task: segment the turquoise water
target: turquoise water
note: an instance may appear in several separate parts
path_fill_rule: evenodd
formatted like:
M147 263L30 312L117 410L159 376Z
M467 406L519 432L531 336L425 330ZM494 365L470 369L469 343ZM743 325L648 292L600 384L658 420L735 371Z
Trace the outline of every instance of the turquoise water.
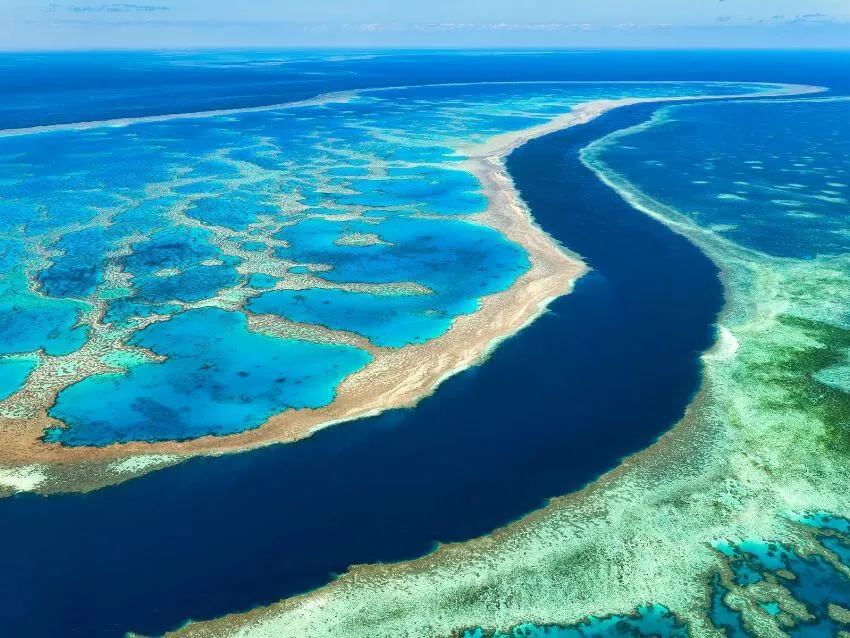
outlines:
M35 368L38 362L37 358L19 358L17 359L0 359L0 400L3 400L19 389L29 375Z
M266 293L250 301L246 307L252 312L277 314L297 322L315 323L335 329L357 332L379 346L396 347L423 342L443 334L457 315L475 312L479 297L506 289L530 265L522 250L495 231L485 227L466 223L405 217L393 217L382 222L306 220L284 229L278 236L293 247L278 249L278 256L300 262L335 264L333 270L322 274L328 281L339 282L399 283L414 282L427 289L419 294L372 294L329 289L280 290ZM349 233L377 234L382 243L365 246L339 246L339 239Z
M725 596L729 593L729 590L723 586L719 576L715 574L711 581L711 594L709 610L708 611L711 622L725 634L729 638L750 638L743 625L742 614L738 611L728 606L724 601Z
M530 623L517 626L508 633L486 633L483 629L469 630L463 634L463 638L574 638L603 637L628 635L638 637L661 636L672 638L686 638L689 634L686 626L682 625L668 609L659 605L647 605L638 607L636 615L631 616L617 615L604 618L592 618L585 622L571 627L549 626L541 626Z
M475 304L466 300L463 305L437 310L430 308L433 298L429 295L395 295L388 299L386 295L342 291L337 289L315 289L278 291L266 293L251 303L249 307L253 312L278 314L297 322L319 324L333 329L352 331L364 336L377 346L398 347L423 342L438 336L447 330L450 325L453 311L469 313L475 311Z
M274 338L248 331L244 315L211 308L182 312L169 321L152 325L135 334L129 345L144 348L166 359L161 363L149 362L135 365L125 373L92 376L62 392L50 413L70 426L48 430L45 439L72 445L103 445L111 442L173 438L176 431L187 439L209 434L222 435L254 428L280 409L321 407L333 400L333 390L344 377L362 368L371 358L367 353L352 347Z
M778 577L780 582L797 602L802 604L816 618L810 622L800 622L790 633L803 636L833 635L844 626L830 619L827 606L831 603L847 608L850 604L850 579L821 556L802 557L793 550L775 542L751 539L737 544L722 543L720 549L728 558L728 563L733 572L735 585L745 587L762 581L768 573L775 576L780 569L794 574L792 579ZM749 636L742 626L740 613L729 608L723 600L728 591L721 583L719 578L715 576L712 586L713 592L711 612L712 621L718 626L726 628L731 636ZM823 536L818 538L825 548L834 552L845 565L850 557L850 547L846 536ZM763 605L767 611L775 615L781 610L776 601L768 601Z
M850 543L847 539L843 539L834 537L828 537L821 539L822 545L835 554L841 563L850 568Z
M279 280L278 278L259 273L255 273L250 276L248 282L248 286L258 289L267 289L274 288Z
M26 251L21 243L8 240L0 243L4 244L0 249L0 266L5 274L0 281L0 354L33 353L42 347L47 354L58 355L70 353L80 348L86 340L87 327L77 325L82 307L75 302L48 298L34 293L19 263L26 258Z
M484 211L487 203L476 179L470 174L462 171L423 166L411 168L387 168L385 177L372 179L331 180L331 186L340 186L356 190L357 194L336 197L335 201L340 204L382 207L393 206L404 206L406 210L434 214L468 214Z
M168 117L116 127L75 128L0 137L4 198L0 205L0 258L8 275L0 283L0 354L28 354L41 349L85 370L84 343L97 334L99 351L118 371L94 375L59 391L55 404L41 406L66 426L49 430L45 439L69 445L103 445L119 441L177 440L243 431L286 409L327 405L341 380L367 363L368 354L352 348L259 335L247 327L247 314L259 313L361 335L380 347L398 348L440 337L458 316L475 312L483 296L507 289L530 267L526 253L499 233L475 222L488 203L476 178L463 169L463 149L498 134L540 124L586 100L638 96L740 93L762 86L740 84L474 84L365 91L308 105L189 118ZM24 383L26 375L7 375L10 394ZM142 362L125 356L128 346L138 352ZM194 337L214 334L214 347Z

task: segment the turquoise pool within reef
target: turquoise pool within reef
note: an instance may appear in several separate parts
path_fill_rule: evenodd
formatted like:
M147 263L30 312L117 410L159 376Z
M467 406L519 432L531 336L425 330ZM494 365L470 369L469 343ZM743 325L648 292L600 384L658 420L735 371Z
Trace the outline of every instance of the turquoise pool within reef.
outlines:
M4 399L9 396L21 386L38 363L38 359L34 357L27 358L12 358L0 359L0 400Z
M617 615L604 618L593 618L572 627L548 626L541 626L530 623L523 624L514 628L508 633L488 633L481 629L465 631L461 638L603 638L620 635L639 637L662 636L666 638L687 638L689 634L686 627L681 624L669 610L660 605L645 605L639 607L633 616Z
M271 414L286 408L316 408L332 402L334 388L343 377L365 366L371 358L366 352L350 346L281 339L248 331L245 315L214 308L203 308L180 313L169 321L153 324L134 334L128 345L144 348L164 358L162 362L145 361L131 366L126 372L92 376L64 391L49 412L71 427L48 430L46 439L75 444L101 445L116 441L173 438L176 431L188 438L211 434L221 435L256 427Z
M464 165L464 149L500 134L543 124L579 104L601 98L736 94L773 87L743 84L534 84L476 84L371 90L326 97L302 105L204 115L122 121L121 126L64 125L47 130L4 131L0 141L4 196L0 204L0 261L6 274L0 282L0 355L5 374L0 413L4 419L50 421L43 440L68 446L104 446L114 442L175 441L249 431L283 410L328 406L342 380L367 365L373 356L352 344L351 332L379 348L399 348L441 337L458 316L476 312L481 297L507 289L531 266L525 250L476 218L489 204L480 182ZM250 320L257 313L279 329L256 333ZM64 371L47 381L39 365Z
M761 635L759 617L762 613L797 636L837 635L840 630L845 630L850 617L850 540L847 519L824 514L815 514L801 517L794 517L796 521L814 530L815 547L807 548L805 554L780 542L751 539L737 542L719 541L714 546L725 556L732 580L725 585L718 574L712 580L712 598L710 617L715 626L725 629L730 636Z
M420 285L421 289L388 290L380 294L325 288L274 290L253 299L246 306L251 312L276 314L295 321L322 325L333 329L353 331L366 337L378 346L397 347L425 341L443 334L457 315L473 313L481 296L505 289L530 266L524 252L493 229L461 222L393 216L380 223L363 220L340 222L318 219L305 220L286 228L276 236L292 247L276 249L279 257L301 263L335 263L334 269L321 274L329 282L354 281L387 284L410 282ZM368 243L344 242L345 237L367 237L375 235Z

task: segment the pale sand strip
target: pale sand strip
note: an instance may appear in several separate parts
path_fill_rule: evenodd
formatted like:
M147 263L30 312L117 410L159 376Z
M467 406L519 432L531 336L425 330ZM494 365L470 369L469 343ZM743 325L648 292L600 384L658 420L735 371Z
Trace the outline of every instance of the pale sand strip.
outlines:
M531 266L508 290L482 298L478 312L456 318L451 328L438 339L396 350L381 348L373 349L374 362L343 381L332 404L319 409L288 410L277 415L255 430L227 436L209 436L182 442L112 444L105 447L65 447L58 444L44 444L40 439L45 428L55 425L46 415L23 423L18 420L0 420L0 465L13 467L37 462L56 466L63 478L61 484L47 480L39 484L37 490L88 489L134 476L127 472L116 475L103 464L140 455L171 455L177 463L181 458L241 451L275 443L297 441L326 426L375 415L387 410L413 406L424 397L430 395L445 379L484 360L500 341L514 334L540 316L552 300L569 292L586 267L537 225L516 190L504 164L504 157L525 142L552 132L589 121L614 108L640 103L792 95L821 91L818 87L787 85L769 93L723 96L601 100L583 104L543 125L494 137L486 143L459 150L468 158L462 165L480 180L488 200L488 209L470 220L496 229L527 251ZM73 472L75 465L85 463L85 475Z
M80 131L99 128L118 128L140 124L161 122L186 119L198 119L233 116L243 114L279 110L285 110L302 107L313 106L319 106L330 103L343 103L348 101L356 95L356 91L341 91L323 94L316 97L302 100L258 106L179 113L98 120L7 129L0 129L0 137L12 137L46 133L73 131Z

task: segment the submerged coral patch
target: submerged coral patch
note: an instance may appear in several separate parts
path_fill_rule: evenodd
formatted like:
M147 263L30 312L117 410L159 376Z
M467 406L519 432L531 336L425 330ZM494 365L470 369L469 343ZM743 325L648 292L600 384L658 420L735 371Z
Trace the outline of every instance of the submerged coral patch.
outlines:
M249 332L244 315L216 309L199 309L180 314L168 321L155 324L135 334L129 345L147 349L166 360L136 365L124 373L92 376L61 392L50 414L68 425L47 431L46 440L72 445L105 445L113 442L175 440L233 433L257 427L271 415L281 410L319 407L333 400L333 388L346 376L366 365L371 358L368 354L351 346L323 344L276 338Z

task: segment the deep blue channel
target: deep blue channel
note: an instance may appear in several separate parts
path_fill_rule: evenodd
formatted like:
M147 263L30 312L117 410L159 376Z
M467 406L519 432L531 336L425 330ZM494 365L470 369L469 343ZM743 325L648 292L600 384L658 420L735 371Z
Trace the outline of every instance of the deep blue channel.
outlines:
M630 208L579 162L578 150L590 140L647 118L652 109L639 107L609 114L596 122L531 142L510 155L508 166L540 225L586 259L593 271L528 329L501 345L485 365L454 377L416 408L330 428L303 442L215 459L199 459L120 485L84 495L43 496L23 495L0 501L0 600L0 636L118 636L129 630L156 634L191 619L205 619L267 603L322 585L354 563L401 560L426 554L437 541L459 541L482 535L545 504L547 498L580 488L633 452L645 447L678 420L699 385L699 353L709 347L723 299L716 267L697 248L656 221Z

